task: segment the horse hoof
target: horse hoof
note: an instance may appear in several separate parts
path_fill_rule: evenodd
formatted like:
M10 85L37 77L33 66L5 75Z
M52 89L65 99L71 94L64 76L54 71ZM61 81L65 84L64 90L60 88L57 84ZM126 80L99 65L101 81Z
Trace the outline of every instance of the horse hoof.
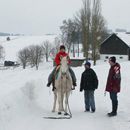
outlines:
M59 112L58 111L58 115L61 115L63 113Z
M64 113L65 116L70 115L68 113Z

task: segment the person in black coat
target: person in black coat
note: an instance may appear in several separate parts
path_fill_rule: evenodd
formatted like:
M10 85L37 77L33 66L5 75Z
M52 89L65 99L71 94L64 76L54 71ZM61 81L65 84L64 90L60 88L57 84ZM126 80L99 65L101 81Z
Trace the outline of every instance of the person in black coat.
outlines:
M85 71L82 73L80 85L80 91L81 93L84 89L84 93L85 109L85 113L86 111L90 111L91 108L91 112L95 112L95 107L94 92L96 88L97 90L98 86L98 79L96 74L94 70L89 67L91 67L91 63L87 61L86 60L85 67Z

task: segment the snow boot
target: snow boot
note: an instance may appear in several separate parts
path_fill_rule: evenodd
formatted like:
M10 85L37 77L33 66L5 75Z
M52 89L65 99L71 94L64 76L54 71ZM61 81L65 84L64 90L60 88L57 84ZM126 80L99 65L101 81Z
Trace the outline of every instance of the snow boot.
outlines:
M47 85L47 87L50 87L51 83L52 82L48 82Z
M107 114L109 117L112 117L117 115L117 113L115 112L111 112Z
M118 115L117 114L117 112L118 102L112 102L112 112L108 113L109 118L110 117Z

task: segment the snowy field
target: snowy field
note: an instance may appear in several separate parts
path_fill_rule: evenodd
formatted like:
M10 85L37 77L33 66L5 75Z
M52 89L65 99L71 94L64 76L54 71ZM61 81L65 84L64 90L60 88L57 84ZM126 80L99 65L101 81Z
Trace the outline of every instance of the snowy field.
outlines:
M39 71L34 68L27 67L27 69L23 70L22 67L6 69L7 70L0 70L0 130L80 130L78 129L87 130L130 130L130 101L129 97L130 93L130 61L124 62L120 62L121 66L122 81L121 86L121 92L122 93L118 94L119 102L118 115L115 117L107 117L107 113L111 111L111 103L108 92L104 97L104 91L107 77L110 65L106 62L98 61L97 65L92 67L97 74L99 81L99 88L95 91L96 113L84 112L84 101L83 92L79 92L79 86L80 82L81 74L84 70L84 66L72 68L76 74L77 80L77 85L76 90L74 90L70 96L69 103L72 115L72 119L60 119L56 120L52 119L45 119L42 117L58 115L51 112L53 103L53 94L50 88L46 87L48 75L53 69L52 62L44 63L40 64Z
M49 41L52 46L54 43L54 41L56 37L56 35L42 35L40 36L10 36L10 39L12 40L8 41L6 40L6 36L0 36L0 46L1 44L4 48L5 52L5 60L17 61L17 54L19 51L20 50L31 45L44 45L42 44L46 41Z

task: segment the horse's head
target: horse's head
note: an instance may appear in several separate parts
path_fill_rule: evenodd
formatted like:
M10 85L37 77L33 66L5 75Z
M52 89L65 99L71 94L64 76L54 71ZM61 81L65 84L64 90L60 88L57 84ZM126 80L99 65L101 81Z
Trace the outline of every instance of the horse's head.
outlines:
M68 56L64 56L66 57L62 57L61 60L61 68L60 66L61 70L62 75L65 75L67 73L68 69Z

